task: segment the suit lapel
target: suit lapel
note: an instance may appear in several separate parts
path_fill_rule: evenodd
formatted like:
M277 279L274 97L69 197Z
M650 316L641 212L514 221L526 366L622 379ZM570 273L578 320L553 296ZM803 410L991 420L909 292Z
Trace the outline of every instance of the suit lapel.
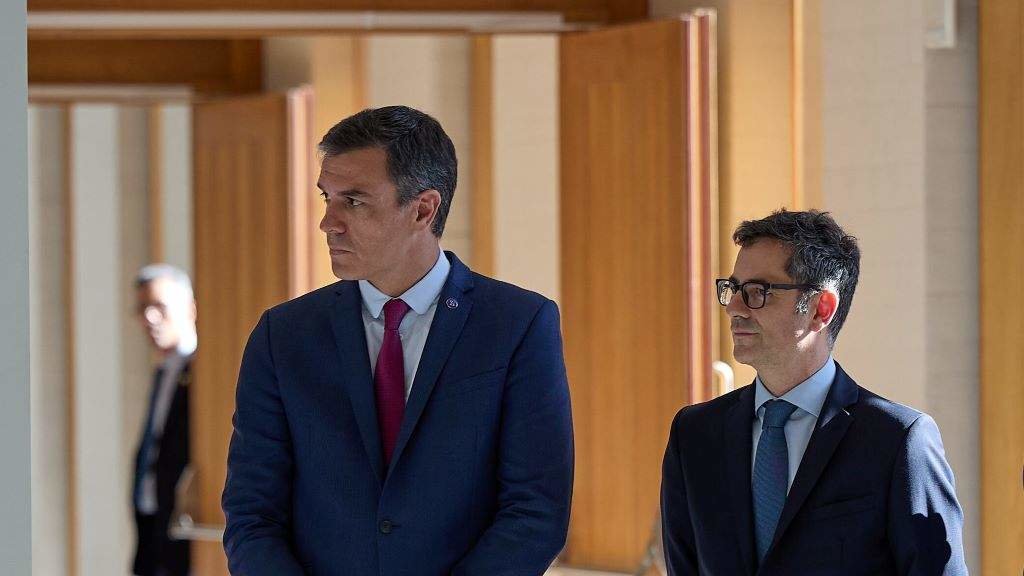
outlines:
M820 477L853 420L846 408L856 402L859 394L856 385L837 363L836 368L836 375L825 402L819 419L801 461L781 514L768 555L775 548Z
M753 386L748 386L739 393L738 399L729 412L724 433L726 444L726 485L729 489L728 501L732 502L738 547L742 560L746 567L745 573L752 574L755 566L753 532L751 484L752 431L754 391Z
M473 303L467 294L473 287L471 273L452 252L445 252L451 264L449 276L440 294L432 322L416 372L389 469L393 469L401 457L405 447L414 431L440 374L448 359L471 311Z
M372 376L361 309L361 299L357 282L345 281L338 284L337 297L330 315L332 329L337 347L341 366L340 379L349 396L354 414L367 455L378 481L383 483L383 458L375 402Z

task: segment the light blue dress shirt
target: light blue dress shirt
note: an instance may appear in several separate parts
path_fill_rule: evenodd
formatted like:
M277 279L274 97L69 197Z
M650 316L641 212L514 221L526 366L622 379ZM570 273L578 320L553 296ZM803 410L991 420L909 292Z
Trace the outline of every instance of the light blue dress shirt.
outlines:
M398 329L402 345L405 382L405 396L408 400L414 378L435 313L441 291L447 279L451 266L444 253L439 251L439 256L435 264L427 274L399 297L411 308L404 317ZM362 314L369 356L371 371L375 372L377 359L383 341L384 327L383 307L392 297L380 291L368 281L361 279L358 283L363 303Z
M836 366L831 354L824 365L815 373L780 398L798 407L784 426L784 432L787 442L789 467L787 490L791 487L803 455L806 449L819 417L836 373ZM755 381L755 398L754 402L755 416L753 427L753 448L751 458L751 473L753 474L754 461L762 428L762 421L765 410L764 403L777 398L768 391L758 375Z

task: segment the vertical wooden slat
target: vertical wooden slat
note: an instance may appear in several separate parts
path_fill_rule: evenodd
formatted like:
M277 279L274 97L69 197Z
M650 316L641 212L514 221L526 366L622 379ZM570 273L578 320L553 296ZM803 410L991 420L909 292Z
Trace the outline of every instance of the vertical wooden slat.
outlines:
M709 399L713 396L712 381L709 371L712 362L721 357L720 342L721 323L715 321L718 315L716 296L710 282L719 270L718 251L713 246L719 237L718 136L718 37L717 12L710 10L695 10L694 15L697 22L699 37L697 67L699 71L700 102L694 122L700 124L701 128L699 135L702 178L695 195L702 200L702 223L705 231L702 237L708 240L701 243L703 268L701 273L696 279L701 292L696 304L703 306L704 315L696 322L691 323L695 330L703 330L705 341L697 348L697 352L705 355L696 364L706 377L703 386L697 377L691 389L694 396L690 402L697 402Z
M318 198L312 193L315 188L310 160L310 143L313 139L312 132L313 94L312 89L306 87L288 91L288 118L289 188L288 192L290 249L289 257L289 296L296 297L317 287L313 273L313 252L311 226L315 218L314 201Z
M289 174L287 101L285 95L271 95L196 104L193 116L195 183L195 281L198 316L199 345L192 389L192 444L199 498L197 522L223 525L220 498L226 472L226 456L234 404L234 384L246 338L263 310L289 297L289 255L291 246L288 196ZM207 576L227 573L223 551L219 543L199 543L194 546L195 572Z
M1024 566L1024 494L1021 488L1021 466L1024 459L1024 387L1020 382L1024 369L1024 308L1014 304L1014 297L1024 286L1024 114L1024 8L1015 0L987 0L979 3L979 124L980 338L980 415L982 530L982 574L1019 574Z
M77 446L75 431L75 395L74 330L75 326L74 299L73 215L75 210L72 189L74 158L73 154L71 105L63 105L62 110L62 133L64 152L63 188L64 192L64 246L65 280L63 284L66 320L65 327L65 359L67 386L66 412L67 440L67 519L67 554L68 576L76 576L78 572L78 539L77 528L79 519L77 514L76 461Z
M700 275L708 242L708 223L690 219L694 205L705 218L707 206L691 201L694 184L689 171L699 161L700 129L690 132L691 121L702 121L689 104L691 94L701 94L690 74L690 18L640 24L564 36L561 45L562 231L562 293L566 359L572 392L577 454L574 506L567 551L568 564L619 570L635 570L649 540L657 510L661 458L674 411L691 400L694 373L690 368L708 355L696 349L707 342L707 327L695 331L693 321L701 315L690 298L692 274Z
M163 159L163 136L161 110L160 104L152 104L147 108L148 158L148 212L149 256L150 262L163 262L165 258L163 222L163 202L164 198L163 181L164 172Z
M471 56L471 122L472 170L471 233L473 269L480 273L493 276L495 272L495 254L493 156L493 55L491 35L477 35L472 37Z

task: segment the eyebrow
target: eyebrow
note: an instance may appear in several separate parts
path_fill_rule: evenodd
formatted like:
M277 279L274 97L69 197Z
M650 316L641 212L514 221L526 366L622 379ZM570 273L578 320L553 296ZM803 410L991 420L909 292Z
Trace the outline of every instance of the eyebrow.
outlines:
M758 282L768 284L772 284L769 282L761 278L752 278L745 281L741 282L734 276L729 276L728 280L736 284L741 284L745 282Z
M342 196L361 197L365 197L369 196L369 194L360 190L356 189L349 189L337 193ZM328 191L322 186L320 182L317 182L316 187L324 193L328 193Z

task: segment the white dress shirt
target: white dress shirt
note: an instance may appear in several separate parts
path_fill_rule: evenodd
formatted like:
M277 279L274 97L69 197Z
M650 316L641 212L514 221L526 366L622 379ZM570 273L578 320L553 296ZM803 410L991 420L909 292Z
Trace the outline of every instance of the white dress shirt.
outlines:
M435 264L427 274L398 298L402 299L410 308L400 324L399 331L403 352L405 396L408 400L414 378L435 313L441 291L447 279L451 265L441 251ZM361 279L358 283L363 303L362 314L369 356L371 371L375 372L377 359L383 341L384 327L383 306L393 298L381 292L368 281Z
M823 366L806 380L779 398L797 406L784 427L788 451L788 479L787 490L791 487L800 463L821 412L836 373L836 366L831 354ZM777 398L768 391L758 375L755 381L755 398L754 402L755 416L753 427L753 448L751 458L751 468L752 474L762 427L762 421L765 410L764 403Z

